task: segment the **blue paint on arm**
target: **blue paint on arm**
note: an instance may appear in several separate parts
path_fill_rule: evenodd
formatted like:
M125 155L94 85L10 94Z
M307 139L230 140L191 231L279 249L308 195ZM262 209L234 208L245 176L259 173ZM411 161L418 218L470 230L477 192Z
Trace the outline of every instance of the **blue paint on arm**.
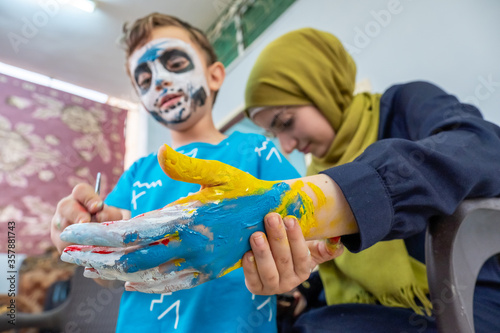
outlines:
M133 232L133 233L126 234L123 241L124 244L129 244L134 242L137 241L138 237L138 233L137 232Z

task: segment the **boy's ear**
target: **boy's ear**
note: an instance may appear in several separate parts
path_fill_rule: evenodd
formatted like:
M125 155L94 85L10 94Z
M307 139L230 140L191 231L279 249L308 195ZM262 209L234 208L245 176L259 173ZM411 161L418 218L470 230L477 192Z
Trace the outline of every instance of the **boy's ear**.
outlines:
M207 74L207 80L208 88L213 92L217 92L220 88L225 78L225 69L224 65L220 62L216 62L214 63L208 67Z

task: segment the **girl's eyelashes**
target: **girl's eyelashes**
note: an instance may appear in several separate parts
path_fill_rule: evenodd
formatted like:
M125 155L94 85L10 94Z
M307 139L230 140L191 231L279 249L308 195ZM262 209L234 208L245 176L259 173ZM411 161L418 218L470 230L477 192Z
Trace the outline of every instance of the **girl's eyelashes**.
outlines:
M284 130L287 129L288 129L292 128L294 123L294 119L293 116L290 116L287 120L283 122L282 126Z
M294 119L293 115L288 115L282 118L284 118L285 119L280 119L278 118L276 123L274 127L276 127L274 129L277 133L288 130L292 128L293 128L294 120Z

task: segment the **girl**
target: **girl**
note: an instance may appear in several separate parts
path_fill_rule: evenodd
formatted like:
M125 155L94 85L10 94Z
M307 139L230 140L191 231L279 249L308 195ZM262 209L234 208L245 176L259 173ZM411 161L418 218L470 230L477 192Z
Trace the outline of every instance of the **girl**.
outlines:
M427 223L435 217L451 214L464 198L500 196L500 128L482 119L480 112L473 106L464 104L434 85L426 82L414 82L392 86L382 94L354 94L356 65L337 38L329 33L307 28L287 33L270 44L262 52L252 70L246 88L246 113L255 123L277 136L285 152L289 153L295 149L313 156L307 175L321 173L329 177L340 189L356 221L360 232L340 238L348 251L336 259L319 265L328 307L308 312L297 321L295 327L297 331L329 331L334 327L340 332L387 332L414 331L437 332L431 312L424 260L423 234ZM283 293L291 280L297 281L294 267L278 265L285 260L292 262L297 253L296 249L305 239L289 240L290 251L273 241L268 228L268 243L258 245L252 237L251 242L255 263L243 260L247 285L253 293ZM483 266L476 289L474 318L477 332L500 331L500 266L494 257ZM480 304L490 304L486 311Z

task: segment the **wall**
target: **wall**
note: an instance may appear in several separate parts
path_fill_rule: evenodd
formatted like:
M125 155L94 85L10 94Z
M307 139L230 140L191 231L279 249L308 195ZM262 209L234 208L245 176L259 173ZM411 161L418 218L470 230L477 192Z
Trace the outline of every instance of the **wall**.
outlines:
M103 104L68 93L0 74L0 226L4 232L4 239L0 244L0 253L5 253L15 245L15 252L32 255L44 253L52 244L50 237L50 222L60 199L70 194L74 186L79 183L95 184L97 173L101 172L101 194L103 198L110 192L122 173L125 148L124 129L127 112L122 109ZM0 262L0 271L5 272L4 268L7 262ZM9 238L13 239L7 242L7 231L11 231Z
M286 32L303 27L313 27L334 33L344 43L358 65L358 79L369 78L375 92L382 92L393 84L415 80L431 81L463 100L479 107L487 120L500 124L500 38L498 34L500 30L500 3L496 0L399 0L350 1L346 0L298 0L239 58L228 67L227 76L214 109L214 120L218 125L243 105L243 96L246 79L255 60L265 45ZM168 131L150 119L148 134L148 151L152 152L169 139Z
M395 83L417 80L430 80L462 100L479 106L486 118L500 125L500 38L498 34L500 30L500 2L493 0L442 0L438 1L426 0L382 0L364 1L300 0L293 5L257 40L243 56L229 66L226 80L219 95L214 112L215 121L220 123L227 114L242 106L244 87L251 67L262 48L277 37L288 31L304 27L313 27L335 33L347 47L358 66L358 79L370 78L374 91L381 92Z

